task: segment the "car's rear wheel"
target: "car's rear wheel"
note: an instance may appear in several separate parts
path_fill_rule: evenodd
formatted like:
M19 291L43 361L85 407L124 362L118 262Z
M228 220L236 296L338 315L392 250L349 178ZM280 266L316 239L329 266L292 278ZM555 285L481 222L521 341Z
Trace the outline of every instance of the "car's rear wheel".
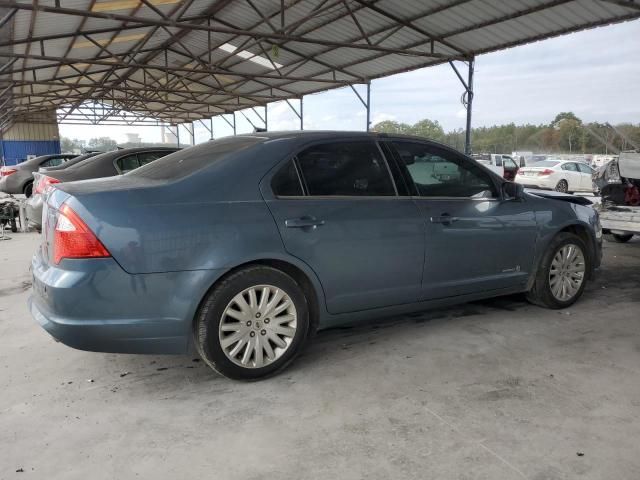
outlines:
M552 240L540 263L532 289L527 294L527 299L532 303L549 308L556 309L565 308L571 305L580 298L586 285L591 260L589 256L587 247L580 237L571 233L561 233Z
M293 278L281 271L270 267L258 265L249 267L234 273L225 279L208 294L198 315L195 327L195 341L199 354L208 365L226 377L245 380L257 379L271 375L285 368L301 350L308 336L310 322L307 302L303 291Z
M566 180L560 180L557 185L556 184L555 190L562 193L567 193L568 191L568 184Z
M629 241L633 238L633 234L610 234L612 235L605 237L609 240L612 240L618 243L625 243Z
M28 198L29 198L32 196L33 188L33 182L29 182L24 186L23 191L24 195Z

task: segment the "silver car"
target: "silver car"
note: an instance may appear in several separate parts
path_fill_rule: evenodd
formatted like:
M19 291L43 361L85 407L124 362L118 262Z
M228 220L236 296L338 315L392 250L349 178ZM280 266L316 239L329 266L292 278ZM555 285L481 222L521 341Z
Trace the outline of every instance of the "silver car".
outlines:
M42 167L51 167L60 165L69 160L78 156L75 154L55 154L53 155L46 155L34 158L12 166L5 166L0 169L0 191L11 194L23 194L27 197L31 197L33 186L33 178L32 174L37 171Z

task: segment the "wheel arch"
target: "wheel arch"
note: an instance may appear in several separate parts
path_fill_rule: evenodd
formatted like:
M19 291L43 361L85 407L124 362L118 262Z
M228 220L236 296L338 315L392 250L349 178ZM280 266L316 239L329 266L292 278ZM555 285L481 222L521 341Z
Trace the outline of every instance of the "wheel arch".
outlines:
M205 301L212 291L222 282L231 275L246 268L254 266L267 266L281 271L292 277L301 287L308 301L310 323L311 321L310 335L313 335L318 329L322 318L326 312L323 308L325 304L324 297L324 293L320 283L315 274L309 267L302 265L294 260L268 256L248 260L241 262L229 269L222 275L217 278L210 286L199 301L192 320L192 328L195 328L199 314Z
M34 185L34 180L32 176L32 178L28 178L22 183L21 188L21 192L24 194L29 184Z
M527 284L528 291L533 285L545 251L554 238L563 233L572 233L579 237L585 244L588 250L587 254L590 258L588 276L587 278L593 278L594 268L594 259L596 254L595 241L588 224L577 221L572 223L564 225L560 228L554 231L554 233L548 236L542 247L538 250L535 261L535 268L533 268Z

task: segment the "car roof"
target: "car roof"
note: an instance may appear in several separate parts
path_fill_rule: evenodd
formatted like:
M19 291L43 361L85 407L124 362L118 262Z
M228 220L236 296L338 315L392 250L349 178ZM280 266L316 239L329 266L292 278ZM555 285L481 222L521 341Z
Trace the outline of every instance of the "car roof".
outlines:
M115 159L125 155L143 152L158 151L168 151L172 152L180 149L176 147L136 147L134 148L120 149L101 153L89 158L93 161L103 161L103 159Z
M316 130L312 131L296 131L259 132L236 135L235 137L243 138L255 138L263 141L260 143L267 143L271 141L289 141L300 144L311 141L351 140L358 138L376 140L400 140L415 141L432 144L440 148L461 154L463 153L449 146L428 138L411 135L380 132L346 131ZM221 137L212 141L215 141L230 137Z
M37 165L52 158L67 157L74 158L78 155L74 154L70 154L65 153L61 154L52 154L42 155L19 163L18 165Z

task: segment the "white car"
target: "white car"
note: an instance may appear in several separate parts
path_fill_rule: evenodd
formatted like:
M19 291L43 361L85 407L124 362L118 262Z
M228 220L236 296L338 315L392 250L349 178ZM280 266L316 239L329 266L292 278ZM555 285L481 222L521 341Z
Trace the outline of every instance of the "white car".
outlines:
M583 163L571 161L555 160L546 160L519 169L515 178L515 182L522 184L527 187L534 188L552 190L565 193L570 192L593 192L592 174L594 170L589 166Z

